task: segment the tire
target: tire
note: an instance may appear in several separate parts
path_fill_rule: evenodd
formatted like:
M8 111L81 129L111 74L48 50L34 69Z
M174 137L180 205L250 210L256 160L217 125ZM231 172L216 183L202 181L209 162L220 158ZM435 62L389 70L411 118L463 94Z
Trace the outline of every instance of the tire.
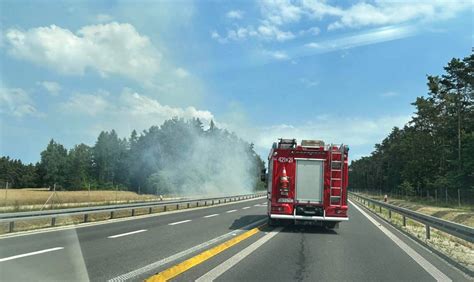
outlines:
M338 223L339 222L325 222L324 225L327 229L332 229L336 228L336 227Z

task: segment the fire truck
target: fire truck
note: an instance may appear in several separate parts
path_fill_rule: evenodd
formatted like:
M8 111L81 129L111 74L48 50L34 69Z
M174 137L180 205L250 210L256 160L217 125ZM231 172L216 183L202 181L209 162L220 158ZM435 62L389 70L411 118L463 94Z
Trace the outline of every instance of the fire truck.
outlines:
M348 153L349 149L347 145L325 145L323 141L317 140L302 140L299 146L295 139L281 139L274 143L268 157L268 174L262 176L262 180L268 181L268 217L269 225L277 225L286 222L321 225L330 229L337 228L340 222L348 220L347 188L348 182Z

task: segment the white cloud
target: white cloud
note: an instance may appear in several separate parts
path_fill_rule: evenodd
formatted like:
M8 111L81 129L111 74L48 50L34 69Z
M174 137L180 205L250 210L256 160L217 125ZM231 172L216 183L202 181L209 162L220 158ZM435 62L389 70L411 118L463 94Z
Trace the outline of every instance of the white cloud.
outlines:
M183 78L184 78L189 76L189 72L186 70L182 68L177 68L175 71L175 73L178 77Z
M435 21L454 17L456 13L466 8L472 7L472 2L466 1L430 1L408 2L377 1L373 4L362 2L355 4L349 8L340 12L340 19L330 24L327 29L334 29L347 27L350 28L355 28L367 26L384 25L389 25L402 23L414 20L426 20Z
M312 27L307 29L301 30L299 31L299 35L303 35L301 36L308 35L312 35L314 36L319 34L320 33L320 29L317 27Z
M178 108L180 107L172 107L167 105L163 105L156 100L140 94L125 91L121 96L118 111L126 116L132 116L135 118L141 117L145 120L151 120L155 121L158 120L163 121L170 118L177 117L186 119L199 118L203 121L209 121L214 118L211 112L199 110L194 107Z
M269 56L270 56L275 59L280 60L285 60L289 59L288 55L283 51L273 51L263 50L263 53Z
M9 115L20 118L22 117L29 116L40 117L44 115L37 110L33 101L30 97L28 93L22 89L18 88L7 88L1 85L0 86L0 114L4 114Z
M69 30L53 25L46 27L33 28L25 31L17 29L9 29L6 33L6 39L9 45L9 53L15 57L36 63L41 66L45 66L64 74L83 74L89 69L95 70L103 76L115 74L131 78L138 81L147 81L157 74L160 63L161 55L153 46L148 38L139 34L131 24L112 23L84 26L75 33Z
M47 90L49 94L53 96L57 96L61 90L61 87L59 83L51 81L40 81L42 82L37 82L37 86L38 85L42 86L45 90Z
M281 42L289 40L294 38L295 36L292 32L286 31L281 30L278 26L267 23L269 22L264 22L256 28L254 26L240 27L233 29L229 29L226 36L221 36L216 30L211 33L211 38L215 39L221 43L226 43L230 40L236 41L243 40L250 38L256 38L262 40L271 41L275 40Z
M317 42L309 42L303 46L315 52L327 52L346 49L367 45L399 39L411 36L416 33L416 28L409 26L391 26L389 27L380 28L363 32L353 35L345 36L329 40Z
M113 20L113 17L111 15L105 14L99 14L95 16L97 17L96 18L97 22L103 23L105 22L109 22Z
M226 17L232 19L242 19L243 17L243 13L244 15L243 11L239 10L232 10L226 13Z
M106 99L103 94L81 94L75 93L67 102L60 104L60 109L65 113L69 113L82 115L95 116L106 111L109 106L109 102Z
M281 25L287 23L291 23L299 21L303 13L303 11L301 7L292 3L294 1L286 0L264 0L259 2L262 16L264 17L264 19L276 25Z
M408 24L415 25L420 22L444 20L455 17L459 12L473 7L472 1L447 1L443 0L423 1L387 1L377 0L369 2L361 1L344 7L329 3L324 0L263 0L258 2L261 16L258 20L259 24L250 24L245 30L255 30L255 38L261 39L283 41L294 39L296 36L315 35L319 34L319 27L315 26L307 30L298 28L298 23L326 24L328 30L347 28L380 27L380 26ZM229 39L243 39L251 36L236 36L237 29L229 29L227 37L220 37L217 33L212 36L223 44Z
M255 138L255 144L263 151L270 148L272 143L279 138L295 138L300 141L303 139L318 139L330 143L343 143L353 147L366 147L382 141L390 132L394 126L403 127L412 117L408 115L402 115L398 116L385 116L377 118L357 118L326 116L321 116L309 122L301 124L282 124L260 128Z
M121 135L126 136L134 129L141 131L147 129L153 125L160 125L166 120L176 117L186 119L199 118L204 124L208 124L214 117L211 112L204 110L200 110L192 106L186 107L175 107L163 104L153 98L126 89L119 95L111 95L107 92L103 91L99 91L91 94L84 94L76 93L66 102L59 105L59 114L73 124L85 124L82 126L76 126L82 133L94 138L100 131L105 130L116 129Z

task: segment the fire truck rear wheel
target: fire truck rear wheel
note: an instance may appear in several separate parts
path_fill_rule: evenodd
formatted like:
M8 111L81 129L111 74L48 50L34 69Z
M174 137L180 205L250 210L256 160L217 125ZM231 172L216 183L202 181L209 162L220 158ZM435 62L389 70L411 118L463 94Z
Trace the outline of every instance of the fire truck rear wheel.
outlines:
M325 222L324 225L327 229L334 229L336 227L337 223L338 222Z

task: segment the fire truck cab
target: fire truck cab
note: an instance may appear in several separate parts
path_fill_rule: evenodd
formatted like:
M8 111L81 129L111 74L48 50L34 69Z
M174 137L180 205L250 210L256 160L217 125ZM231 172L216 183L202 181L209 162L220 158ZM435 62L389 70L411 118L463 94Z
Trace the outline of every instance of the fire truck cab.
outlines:
M295 139L280 139L274 143L268 157L268 173L266 179L268 183L268 220L270 225L276 225L284 221L296 223L315 223L331 229L337 227L340 222L348 220L347 190L348 180L348 145L325 145L323 141L317 140L302 140L299 146Z

